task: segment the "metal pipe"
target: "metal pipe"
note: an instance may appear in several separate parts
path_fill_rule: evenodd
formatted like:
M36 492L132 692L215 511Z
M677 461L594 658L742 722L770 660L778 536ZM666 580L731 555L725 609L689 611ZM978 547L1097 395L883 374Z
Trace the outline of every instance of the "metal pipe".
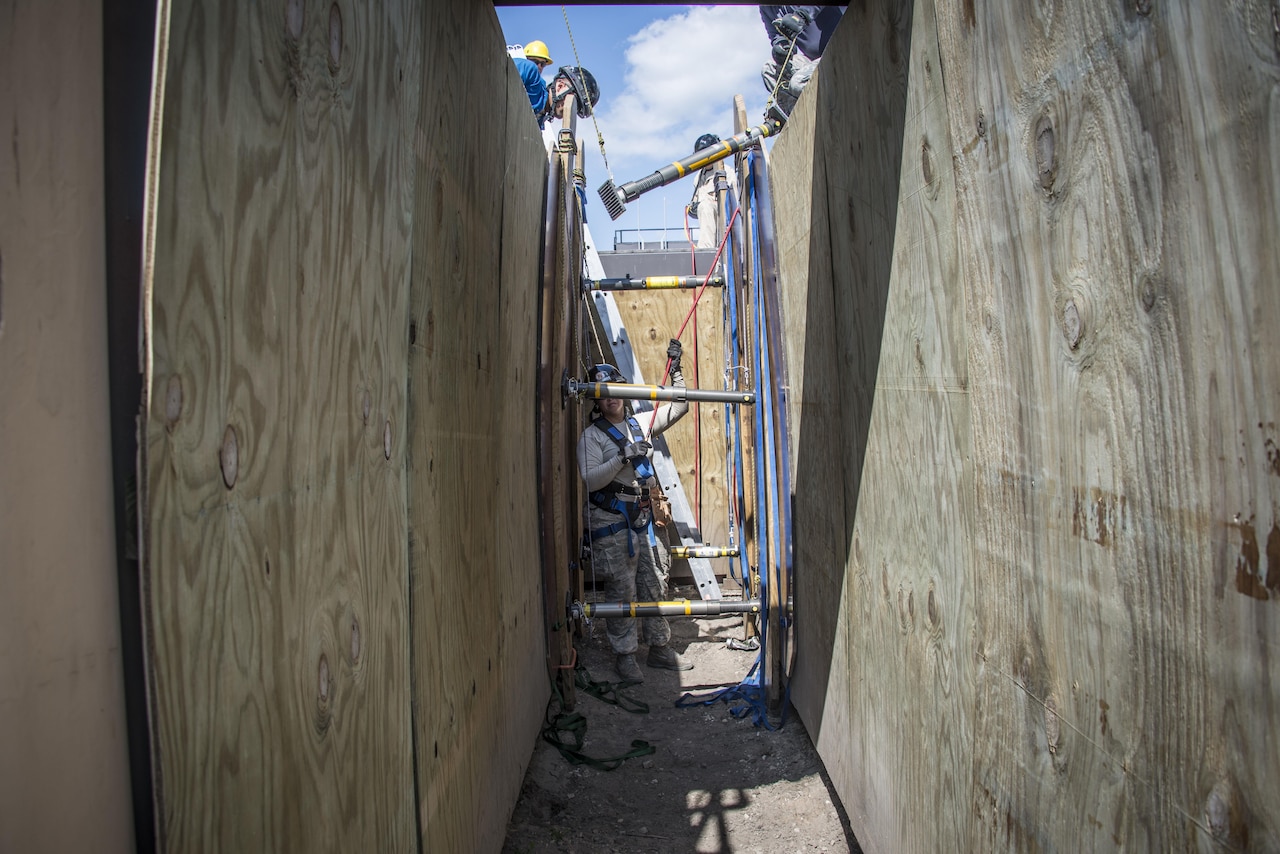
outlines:
M592 603L574 603L571 608L571 618L576 619L584 617L629 618L656 616L713 616L737 613L760 613L760 600L704 600L698 601L682 600L680 601Z
M782 121L768 118L764 123L692 154L682 159L661 168L645 178L618 186L610 179L600 186L598 191L604 205L612 220L618 220L625 211L627 202L632 201L645 192L673 182L704 167L757 144L759 140L777 134L783 127Z
M565 395L602 399L616 398L634 400L708 402L752 405L756 402L755 392L720 391L669 386L581 382L567 377L564 382Z
M705 545L703 546L674 546L669 549L670 557L675 558L705 558L738 557L740 553L738 546L730 546L726 547Z
M700 276L651 276L634 279L629 275L623 278L583 279L583 291L619 291L649 289L696 289L703 284L704 278ZM725 279L721 276L713 276L705 282L710 287L723 287Z

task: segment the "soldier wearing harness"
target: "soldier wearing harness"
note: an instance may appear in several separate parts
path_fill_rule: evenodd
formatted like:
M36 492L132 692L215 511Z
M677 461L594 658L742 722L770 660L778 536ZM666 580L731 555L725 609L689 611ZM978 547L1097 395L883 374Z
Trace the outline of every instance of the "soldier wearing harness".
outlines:
M577 447L579 470L590 496L585 511L594 574L609 601L659 601L666 597L667 576L654 557L654 548L664 548L654 537L649 497L658 484L652 465L652 438L662 433L689 411L687 401L676 401L658 408L649 432L646 424L628 413L624 399L599 399L596 416L582 434ZM624 681L643 681L643 675L635 659L641 634L649 645L648 666L676 670L692 669L669 646L671 631L665 616L640 618L607 618L606 631L615 654L617 671ZM671 385L685 387L680 364L682 349L679 341L672 339L669 348ZM596 365L589 376L592 382L627 382L613 365Z

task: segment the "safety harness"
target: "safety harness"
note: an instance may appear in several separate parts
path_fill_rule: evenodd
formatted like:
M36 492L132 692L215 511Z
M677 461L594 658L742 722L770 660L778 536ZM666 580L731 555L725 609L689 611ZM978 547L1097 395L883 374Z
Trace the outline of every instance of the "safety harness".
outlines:
M650 490L646 487L637 487L619 483L615 481L589 494L589 500L597 507L624 516L620 521L590 531L589 537L592 541L615 534L625 529L628 533L628 555L635 555L631 531L644 531L651 527L652 516L648 509ZM591 423L611 438L622 452L630 440L618 427L603 417L598 417ZM641 458L632 463L637 478L643 481L654 476L654 471L651 461L646 458ZM634 436L643 438L643 433L635 416L628 416L627 423Z

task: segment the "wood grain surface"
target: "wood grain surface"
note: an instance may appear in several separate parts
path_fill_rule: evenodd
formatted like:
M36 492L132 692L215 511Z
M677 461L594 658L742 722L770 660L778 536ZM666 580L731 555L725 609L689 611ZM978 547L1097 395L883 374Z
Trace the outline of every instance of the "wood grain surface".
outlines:
M1280 757L1273 737L1280 710L1275 658L1280 570L1275 433L1280 352L1268 334L1280 317L1275 234L1280 231L1279 42L1270 5L1244 2L1215 9L1146 4L915 2L850 8L816 79L772 153L776 180L795 182L784 203L799 225L784 252L794 383L800 653L795 697L866 850L1270 850L1279 847ZM844 475L820 475L837 438ZM840 404L822 410L817 387L832 382ZM834 307L830 336L812 320L827 304ZM904 110L894 96L893 69L906 78Z
M165 850L453 850L495 848L502 832L493 817L511 809L547 688L542 675L531 420L533 331L524 323L535 296L543 155L503 44L492 9L457 5L310 3L299 1L261 8L209 1L163 3L161 69L152 157L146 448L143 505L152 702L161 839ZM476 95L458 104L446 98L448 73L464 73L460 63L426 62L457 49L461 33L482 58L451 85Z
M0 147L0 471L0 852L77 851L128 852L134 849L112 507L104 218L103 4L82 0L63 4L0 2L0 123L6 140Z
M422 850L497 850L505 830L494 818L508 814L516 799L547 690L539 566L535 425L535 313L546 157L514 67L504 54L495 14L481 4L443 4L428 14L424 50L427 57L454 56L463 44L487 46L473 62L430 63L421 91L409 327L417 330L409 355L409 515L411 528L414 724ZM470 97L456 101L445 94L463 91Z
M667 364L666 350L670 339L676 337L686 325L681 339L684 351L683 370L687 386L723 390L724 364L722 328L722 288L707 287L698 302L696 321L690 316L698 290L643 290L614 292L614 298L629 333L635 355L647 382L660 383ZM697 516L704 541L718 546L727 543L727 485L725 470L724 407L720 404L690 404L691 412L663 434L680 475L682 488ZM713 569L722 577L727 570L724 560L713 561ZM701 268L696 274L704 277L709 271ZM700 460L695 453L701 447Z
M1063 838L1087 847L1275 849L1280 846L1280 748L1272 736L1280 719L1280 675L1273 652L1280 641L1275 449L1280 353L1268 333L1280 318L1280 259L1273 236L1280 228L1280 126L1275 95L1280 72L1274 7L1254 2L1214 8L1147 4L1101 7L996 5L978 19L951 3L939 5L938 23L956 157L957 231L970 335L974 403L975 567L986 592L975 608L976 730L1001 735L975 744L975 800L991 833L1030 844Z

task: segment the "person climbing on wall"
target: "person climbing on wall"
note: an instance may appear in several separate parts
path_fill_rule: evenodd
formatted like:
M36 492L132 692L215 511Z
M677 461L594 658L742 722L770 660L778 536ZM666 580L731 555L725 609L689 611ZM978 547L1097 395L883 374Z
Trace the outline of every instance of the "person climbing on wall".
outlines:
M552 63L546 43L536 39L523 47L523 57L513 56L513 60L530 101L532 109L539 123L539 128L543 129L549 98L548 85L544 82L541 75L542 71Z
M658 487L652 464L652 440L688 413L688 401L678 401L658 407L650 429L629 412L625 399L598 399L591 423L582 431L577 448L579 472L590 495L584 512L594 578L608 601L661 601L666 595L669 578L654 557L649 494ZM606 618L606 633L616 657L616 670L624 682L640 682L644 678L635 658L641 638L648 644L647 666L672 670L692 669L670 647L671 629L665 616L639 618ZM686 387L681 368L682 345L672 338L668 347L671 386ZM588 381L626 383L625 379L613 365L601 364L593 367Z
M549 97L546 118L563 118L563 102L569 94L574 94L577 115L584 119L592 114L600 98L600 90L593 75L585 68L577 66L561 66L549 86Z
M701 168L691 199L685 210L689 217L698 221L698 236L696 245L698 249L716 249L720 237L716 229L716 216L717 204L715 175L717 171L723 171L730 187L736 187L736 176L732 168L726 169L723 160ZM694 153L722 142L716 134L705 133L695 141Z
M844 13L843 7L825 6L759 5L759 11L771 44L771 57L762 67L762 79L766 89L777 101L769 107L766 117L786 120L805 86L816 70L820 59Z

